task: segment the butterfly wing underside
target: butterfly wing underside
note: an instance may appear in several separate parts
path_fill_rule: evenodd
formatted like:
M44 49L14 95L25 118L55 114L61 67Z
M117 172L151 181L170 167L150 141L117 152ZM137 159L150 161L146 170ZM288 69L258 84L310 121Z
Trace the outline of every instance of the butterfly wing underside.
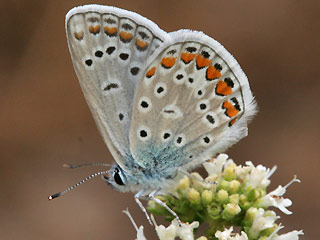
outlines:
M144 167L156 167L164 169L182 167L192 167L220 152L247 135L247 122L255 112L255 103L246 77L236 60L216 41L200 32L193 32L186 29L171 33L172 41L164 44L150 61L138 88L133 107L133 116L130 133L131 152L135 160Z
M74 67L87 102L100 132L105 142L116 161L121 167L125 169L125 156L130 154L129 141L129 131L131 122L132 106L135 91L140 78L145 71L146 61L149 57L169 36L155 24L149 20L135 13L113 7L93 5L88 5L72 9L66 16L66 30L69 48L71 55Z

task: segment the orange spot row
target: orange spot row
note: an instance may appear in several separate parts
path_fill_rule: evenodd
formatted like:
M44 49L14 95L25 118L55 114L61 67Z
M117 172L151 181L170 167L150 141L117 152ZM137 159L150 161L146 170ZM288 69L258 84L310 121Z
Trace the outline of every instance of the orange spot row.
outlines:
M77 32L79 33L75 32L74 33L74 37L78 40L82 40L84 36L84 33L82 32Z
M235 121L236 123L237 118L232 119L229 123L229 127L232 127L230 126L234 125Z
M190 63L195 57L195 54L187 53L188 52L183 52L181 55L181 60L186 64Z
M96 35L97 34L100 32L100 25L92 26L93 25L89 26L89 32Z
M210 59L204 57L200 54L199 54L196 59L197 69L200 69L210 65L211 64L211 60L208 60Z
M226 96L231 94L232 92L232 88L228 86L228 84L224 81L219 81L216 87L216 94L222 96Z
M152 67L146 74L147 79L148 78L150 78L155 74L156 68L157 67Z
M220 71L215 68L214 66L210 65L207 70L206 75L206 79L210 81L211 80L217 79L221 77L221 75Z
M176 58L174 57L165 57L167 58L163 58L161 62L161 65L165 68L170 68L175 64L176 60Z
M136 45L139 50L143 51L147 49L149 45L149 43L141 40L137 38L136 41Z
M104 30L107 35L111 36L115 36L117 33L117 29L118 31L117 27L106 27L108 26L104 27Z
M134 36L130 33L122 31L120 34L120 38L123 42L127 43L131 41L133 37Z
M232 103L228 101L224 101L222 108L225 109L226 109L225 112L226 115L231 118L231 117L235 117L239 112L238 108L237 110L236 107L232 105Z

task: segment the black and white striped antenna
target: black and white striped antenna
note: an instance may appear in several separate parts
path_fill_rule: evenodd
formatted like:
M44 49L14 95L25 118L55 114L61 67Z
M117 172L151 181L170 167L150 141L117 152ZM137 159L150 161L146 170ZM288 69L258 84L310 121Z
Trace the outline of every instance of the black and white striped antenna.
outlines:
M69 187L63 191L61 192L56 193L48 197L49 200L52 200L63 195L68 192L74 189L80 185L91 179L100 175L106 174L113 170L108 170L106 171L97 172L85 178L79 182ZM100 163L91 163L87 164L73 165L66 164L62 165L65 167L72 168L73 169L82 167L93 166L111 166L110 164Z

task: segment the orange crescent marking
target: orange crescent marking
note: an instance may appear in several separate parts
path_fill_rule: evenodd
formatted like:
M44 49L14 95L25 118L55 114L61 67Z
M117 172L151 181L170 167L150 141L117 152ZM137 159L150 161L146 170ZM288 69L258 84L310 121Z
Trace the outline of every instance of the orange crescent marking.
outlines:
M132 39L133 35L131 33L125 32L121 32L120 35L121 38L127 41L130 41Z
M118 29L115 27L107 27L107 26L104 28L105 32L106 32L111 35L115 34L116 33Z
M100 26L98 25L94 26L90 25L92 26L89 26L89 29L90 33L96 34L100 32Z
M210 65L207 70L206 76L208 80L211 80L216 79L221 77L221 75L220 71L217 70L214 66Z
M79 33L75 32L74 33L74 37L78 40L82 40L84 35L84 33L82 32L77 32Z
M156 70L156 67L152 67L146 74L146 75L147 78L151 78L154 74Z
M229 126L231 126L236 122L237 118L232 119L229 123Z
M233 106L231 102L227 101L226 100L223 104L223 108L227 109L226 110L225 112L230 118L235 116L237 115L239 111Z
M222 81L219 81L216 88L216 93L219 95L226 96L231 94L232 93L232 89L228 86L226 82Z
M163 58L161 62L161 65L166 68L170 68L175 64L176 58L174 57L166 57L168 58Z
M136 40L136 44L139 48L144 49L146 49L148 47L149 43L141 40L137 38Z
M201 68L208 66L210 63L211 65L211 61L207 58L205 58L200 54L199 54L196 59L197 65L200 69Z
M184 52L181 54L181 58L185 64L187 64L192 61L195 57L195 54L191 54L186 52Z

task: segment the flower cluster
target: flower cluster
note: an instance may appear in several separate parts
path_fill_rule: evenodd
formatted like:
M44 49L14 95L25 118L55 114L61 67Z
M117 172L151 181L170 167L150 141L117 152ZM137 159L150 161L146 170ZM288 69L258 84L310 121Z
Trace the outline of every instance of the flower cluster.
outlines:
M252 162L246 162L245 166L237 165L225 154L220 154L217 158L203 164L203 165L209 175L204 179L197 173L193 173L189 175L185 175L173 189L167 194L156 197L166 203L179 217L182 222L187 223L180 226L171 214L164 208L152 201L148 202L148 209L152 214L165 216L167 220L173 221L167 228L163 226L155 226L160 240L178 237L182 239L194 239L194 229L198 228L199 224L206 222L210 225L206 231L206 236L198 239L241 240L247 239L258 240L266 240L270 239L279 240L297 240L303 231L295 231L282 235L278 235L278 231L282 228L281 224L277 224L276 221L279 217L268 207L276 207L286 214L292 214L287 208L292 205L291 200L283 197L286 190L293 182L300 182L296 177L284 187L280 186L267 194L266 188L270 183L269 177L275 172L276 168L269 169L260 165L254 166ZM233 227L237 227L241 229L241 233L233 233Z

